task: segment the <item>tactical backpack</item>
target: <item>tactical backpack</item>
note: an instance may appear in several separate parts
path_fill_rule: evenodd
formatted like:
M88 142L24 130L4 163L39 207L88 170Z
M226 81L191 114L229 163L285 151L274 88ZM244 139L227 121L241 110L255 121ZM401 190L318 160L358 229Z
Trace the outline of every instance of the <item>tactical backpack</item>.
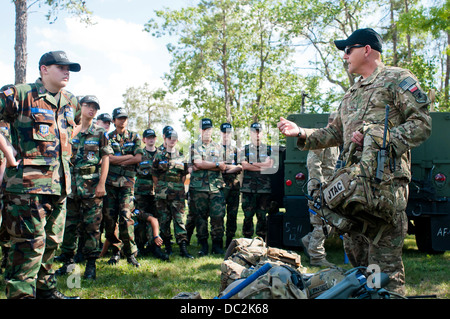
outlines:
M352 144L346 166L337 170L335 174L323 187L322 191L315 189L313 193L315 208L312 209L340 230L346 232L355 230L368 236L376 242L380 237L383 230L389 225L394 225L397 221L395 192L393 184L393 175L389 158L383 163L378 164L380 160L379 152L388 150L389 146L387 132L382 125L376 124L364 125L363 131L364 135L364 145L360 159L357 163L352 162L352 158L356 151L356 145ZM377 169L381 170L381 174L377 174Z

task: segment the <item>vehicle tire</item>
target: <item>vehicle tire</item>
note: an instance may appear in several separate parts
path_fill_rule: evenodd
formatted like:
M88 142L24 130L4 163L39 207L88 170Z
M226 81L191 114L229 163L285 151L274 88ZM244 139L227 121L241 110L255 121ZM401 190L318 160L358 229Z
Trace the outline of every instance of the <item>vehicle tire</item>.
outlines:
M437 251L432 248L431 220L431 218L427 217L420 217L414 219L416 243L419 251L430 254L443 254L445 251Z

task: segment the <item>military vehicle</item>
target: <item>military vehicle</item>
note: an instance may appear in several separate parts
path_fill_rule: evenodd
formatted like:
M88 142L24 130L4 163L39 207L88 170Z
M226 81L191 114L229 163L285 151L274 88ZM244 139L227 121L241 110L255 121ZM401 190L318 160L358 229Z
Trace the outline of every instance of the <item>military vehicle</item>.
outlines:
M429 139L419 146L411 150L412 164L412 180L409 186L409 199L407 209L409 223L408 232L415 235L417 245L419 250L428 253L439 253L450 250L450 180L450 145L447 139L450 135L450 113L436 112L431 112L432 122L432 133ZM297 138L287 137L286 142L286 147L280 151L280 161L282 169L278 174L283 174L284 178L282 182L274 176L275 189L284 191L282 195L277 192L278 203L285 209L285 213L272 214L269 218L268 243L274 245L281 245L285 247L300 247L300 239L311 230L306 195L307 189L308 173L306 165L307 151L300 151L296 145ZM292 114L287 118L302 127L311 128L320 128L326 126L329 114Z

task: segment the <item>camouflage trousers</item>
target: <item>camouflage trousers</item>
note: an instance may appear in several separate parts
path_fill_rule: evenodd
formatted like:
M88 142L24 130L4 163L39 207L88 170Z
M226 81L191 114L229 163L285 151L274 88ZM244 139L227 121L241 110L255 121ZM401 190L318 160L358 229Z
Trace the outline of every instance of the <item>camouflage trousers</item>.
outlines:
M3 217L6 228L10 236L11 247L8 258L7 266L5 270L6 292L7 298L35 298L36 289L48 290L56 288L56 282L52 268L53 260L57 249L63 238L64 226L66 214L66 196L52 195L5 193L4 200L5 208Z
M142 251L147 243L152 245L153 239L153 230L151 224L147 220L149 216L153 217L158 218L156 207L155 196L153 195L149 195L135 194L135 203L136 207L139 211L139 214L136 219L135 227L134 231L135 237L135 241L138 249Z
M198 241L208 239L208 218L210 218L211 231L210 231L212 240L222 240L224 233L224 225L225 203L222 191L214 193L190 190L190 195L191 205L196 215L195 225L197 232Z
M244 214L243 228L242 231L244 237L249 238L253 237L254 231L254 226L253 219L256 214L257 219L256 230L256 234L262 238L265 239L267 232L267 220L266 216L269 209L270 204L271 200L271 193L252 193L242 192L242 207Z
M79 239L83 241L82 255L87 259L94 258L98 258L101 251L100 246L100 224L102 220L103 198L82 198L76 197L67 199L67 214L66 218L63 242L62 241L61 249L64 254L70 256L74 256L78 245L77 244Z
M240 195L240 189L232 189L225 187L223 191L226 207L226 238L234 238L237 228L237 216L239 207Z
M171 223L173 219L174 234L177 244L179 244L183 241L187 241L187 234L184 222L185 200L157 199L156 205L158 212L158 219L160 224L160 228L161 236L165 243L169 243L172 238L171 231Z
M313 229L305 236L306 241L308 244L306 248L312 262L321 260L326 258L326 252L324 246L325 241L326 237L323 229L324 225L322 220L319 215L310 214L310 223ZM325 225L329 235L332 229L332 227L328 225Z
M134 221L132 217L132 213L134 209L134 203L133 201L134 191L132 187L115 187L110 185L106 185L106 190L108 195L104 198L104 220L105 236L111 245L114 253L123 250L123 253L127 256L134 255L137 251L137 247L135 242L134 229Z

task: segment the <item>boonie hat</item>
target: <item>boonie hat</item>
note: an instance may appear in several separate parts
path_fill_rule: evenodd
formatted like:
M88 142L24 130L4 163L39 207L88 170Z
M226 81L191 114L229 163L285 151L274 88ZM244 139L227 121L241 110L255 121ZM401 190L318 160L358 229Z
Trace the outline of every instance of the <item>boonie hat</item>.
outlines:
M205 118L201 120L201 126L202 130L209 129L207 128L212 128L212 121L210 120L211 119Z
M128 117L128 115L125 109L124 109L120 107L115 109L114 108L112 115L113 119L124 117Z
M97 97L93 95L86 95L80 100L80 104L85 103L92 103L96 104L98 110L99 109L100 109L99 101Z
M377 51L382 52L382 47L383 41L380 35L375 31L371 28L365 28L363 29L358 29L353 32L346 40L335 40L334 42L336 46L339 50L344 50L346 47L357 44L366 45L370 45L372 49Z
M229 123L222 123L220 127L220 130L224 133L228 132L226 131L231 131L232 129L232 125Z
M112 122L112 119L110 114L107 113L103 113L97 116L97 120L100 120L104 122Z
M145 131L144 129L143 136L143 137L156 136L155 131L152 129L146 129Z
M69 61L65 52L63 51L50 51L41 56L39 63L39 68L43 65L67 65L69 66L69 70L73 72L78 72L82 69L81 68L80 64L73 62Z

